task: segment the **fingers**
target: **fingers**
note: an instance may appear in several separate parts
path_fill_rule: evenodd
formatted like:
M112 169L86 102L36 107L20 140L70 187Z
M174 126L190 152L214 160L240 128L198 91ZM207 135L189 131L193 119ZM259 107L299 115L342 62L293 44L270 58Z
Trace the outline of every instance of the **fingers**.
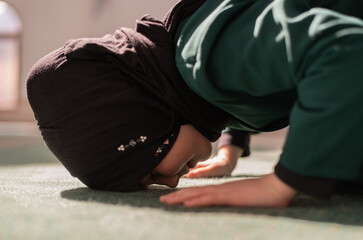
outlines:
M219 177L230 176L235 166L235 164L231 165L231 161L227 161L223 158L219 157L215 157L215 158L210 159L205 162L198 163L198 165L194 168L190 170L189 174L187 174L188 179L189 178L193 178L212 177Z
M181 204L187 207L201 207L212 206L233 205L229 201L228 195L224 189L222 185L211 185L207 186L199 187L194 187L181 190L175 192L170 194L166 195L160 197L160 202L170 205L176 205Z
M202 207L219 205L223 205L223 203L222 202L218 202L216 196L219 196L216 194L211 193L209 194L195 197L184 202L184 206L189 207Z
M205 166L192 169L190 171L187 175L188 178L193 178L212 177L219 177L230 176L232 171L227 165L225 165L218 163L213 163Z
M210 165L212 163L208 162L199 162L196 167L192 168L195 169L206 167Z
M277 186L276 188L274 181L274 176L270 174L259 178L247 179L216 185L189 188L177 191L173 193L159 197L161 202L170 205L182 204L187 207L222 206L249 207L286 207L296 195L298 191Z
M198 187L194 187L186 189L185 189L174 192L160 197L160 201L169 205L175 205L180 204L187 200L197 196L201 194L200 193L201 189Z
M182 204L187 207L200 207L205 206L218 205L223 204L217 196L219 195L213 190L215 186L206 186L204 187L196 187L180 190L176 192L166 195L160 197L161 202L169 205L173 205Z
M193 178L208 177L215 176L215 174L216 173L212 172L211 166L205 166L207 167L202 167L195 169L195 168L190 170L190 171L187 175L188 178Z

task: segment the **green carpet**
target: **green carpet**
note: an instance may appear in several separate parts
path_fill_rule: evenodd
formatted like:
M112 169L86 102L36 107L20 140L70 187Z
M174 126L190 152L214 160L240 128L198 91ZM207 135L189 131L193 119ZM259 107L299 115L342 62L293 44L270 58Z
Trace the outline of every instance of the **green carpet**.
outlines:
M114 239L213 239L260 239L264 240L275 239L281 240L314 239L344 240L363 239L363 196L336 195L329 201L322 201L301 195L294 201L291 207L285 209L212 207L208 208L188 209L181 206L165 206L158 202L159 196L173 190L158 185L149 190L131 193L118 193L94 191L87 188L68 173L49 152L38 138L0 138L0 240L27 239L99 239L103 240ZM217 183L263 174L271 170L279 153L266 149L255 149L252 157L240 161L233 177L220 179L182 179L178 188Z

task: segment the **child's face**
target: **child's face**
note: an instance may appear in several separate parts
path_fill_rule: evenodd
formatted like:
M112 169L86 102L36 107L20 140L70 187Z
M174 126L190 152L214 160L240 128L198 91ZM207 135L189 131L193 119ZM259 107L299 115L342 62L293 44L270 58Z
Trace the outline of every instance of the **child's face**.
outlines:
M175 188L178 184L180 177L188 173L190 169L195 167L198 162L206 160L210 157L212 149L211 143L191 125L182 125L178 136L173 146L166 156L153 171L141 180L141 184L145 186L156 184L166 185L170 187Z

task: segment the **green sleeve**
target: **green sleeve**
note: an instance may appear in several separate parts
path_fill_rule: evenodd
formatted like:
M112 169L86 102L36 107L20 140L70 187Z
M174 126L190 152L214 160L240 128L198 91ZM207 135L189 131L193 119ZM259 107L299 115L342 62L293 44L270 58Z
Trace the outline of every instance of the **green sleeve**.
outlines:
M355 180L363 177L363 144L362 140L363 128L363 28L351 28L344 32L340 32L341 36L336 38L324 47L324 51L317 51L322 48L312 49L310 56L311 61L304 74L297 82L298 99L295 103L290 116L290 128L286 143L279 163L291 171L307 176L313 176L345 180Z

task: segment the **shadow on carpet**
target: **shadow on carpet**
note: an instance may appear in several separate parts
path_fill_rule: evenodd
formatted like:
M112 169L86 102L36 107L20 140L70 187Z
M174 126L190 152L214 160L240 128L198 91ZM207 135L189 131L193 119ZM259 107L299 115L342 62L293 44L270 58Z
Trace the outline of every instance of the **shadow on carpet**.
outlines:
M127 193L107 192L92 190L88 188L79 188L67 190L61 193L61 197L71 200L92 202L96 202L106 204L125 206L125 205L140 208L153 208L167 211L178 212L201 213L211 213L250 214L297 219L310 221L330 223L336 223L346 225L359 226L363 226L363 195L334 195L331 200L327 201L320 200L304 195L300 195L295 199L290 207L286 208L246 208L224 207L190 208L186 208L182 206L169 206L161 204L158 200L160 196L174 191L175 190L156 186L151 189L143 191Z

